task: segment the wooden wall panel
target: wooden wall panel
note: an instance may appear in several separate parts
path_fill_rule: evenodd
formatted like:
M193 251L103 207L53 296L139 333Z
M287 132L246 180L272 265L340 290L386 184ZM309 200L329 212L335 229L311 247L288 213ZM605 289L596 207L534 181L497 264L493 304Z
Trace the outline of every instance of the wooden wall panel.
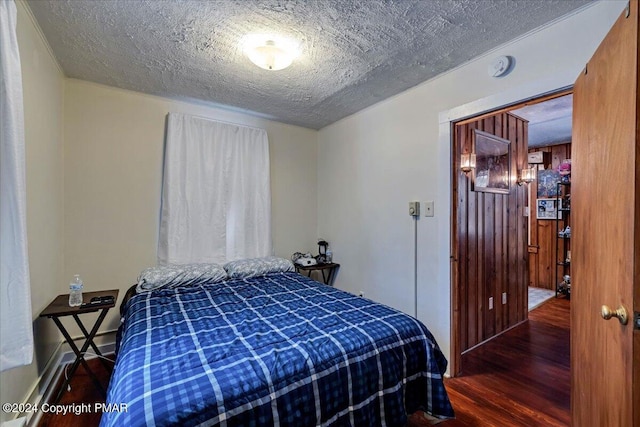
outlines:
M533 206L530 210L531 214L530 221L531 239L529 249L530 254L529 259L529 286L555 290L555 269L560 267L556 265L555 254L555 243L556 236L555 221L549 220L537 220L535 210L535 202L537 195L537 180L530 184L531 200ZM545 158L547 162L537 167L540 169L555 169L563 160L571 158L571 142L556 145L531 149L529 152L536 152L540 151L548 153Z
M471 191L470 177L458 171L453 183L455 200L454 213L457 221L454 226L455 274L457 288L454 292L454 315L458 315L459 329L457 346L463 352L526 319L527 313L528 259L527 246L527 223L524 214L526 186L517 186L516 181L519 171L527 163L527 122L509 113L500 113L474 121L469 121L455 126L454 158L458 159L462 152L472 151L474 129L482 130L511 141L512 156L511 161L512 180L510 194L496 194ZM502 305L502 292L507 292L507 303ZM493 298L494 308L489 310L489 298Z

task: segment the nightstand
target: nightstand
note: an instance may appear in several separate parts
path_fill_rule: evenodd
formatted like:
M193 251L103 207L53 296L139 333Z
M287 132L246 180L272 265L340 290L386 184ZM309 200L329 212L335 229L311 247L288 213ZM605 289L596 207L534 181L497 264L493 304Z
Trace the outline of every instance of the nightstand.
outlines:
M100 357L100 361L107 370L112 370L102 358L102 354L98 349L93 340L109 309L114 307L118 296L119 290L112 290L83 293L83 305L75 307L69 307L69 294L58 295L41 313L39 317L47 317L53 320L56 325L75 354L76 358L62 386L55 399L54 403L57 403L70 382L70 381L81 363L87 372L91 377L96 387L106 396L105 390L94 373L91 370L84 357L85 352L91 347L93 351ZM59 318L71 315L85 337L85 342L79 350ZM84 327L78 315L101 311L90 332ZM113 302L97 305L93 305L89 304L91 298L101 296L113 296Z
M325 263L323 264L318 264L310 266L305 266L295 265L296 272L303 274L300 272L307 272L307 276L311 278L311 273L314 271L321 271L323 279L323 283L327 285L331 285L337 270L341 265L337 263Z

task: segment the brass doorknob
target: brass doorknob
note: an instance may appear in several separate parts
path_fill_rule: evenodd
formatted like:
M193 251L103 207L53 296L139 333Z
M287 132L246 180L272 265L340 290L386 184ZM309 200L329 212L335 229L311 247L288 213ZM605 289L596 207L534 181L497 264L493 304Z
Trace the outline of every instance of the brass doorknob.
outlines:
M613 310L609 307L607 305L603 305L601 309L601 314L603 319L608 320L615 316L619 321L622 325L626 325L628 322L628 315L626 310L621 304L617 310Z

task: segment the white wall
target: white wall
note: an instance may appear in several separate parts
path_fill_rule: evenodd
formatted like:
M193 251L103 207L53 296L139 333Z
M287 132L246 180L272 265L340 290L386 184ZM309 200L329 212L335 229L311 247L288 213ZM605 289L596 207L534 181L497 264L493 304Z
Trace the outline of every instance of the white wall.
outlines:
M65 157L65 255L64 278L70 278L77 272L83 277L86 291L120 288L120 300L128 287L132 285L143 268L155 265L160 205L162 162L166 114L171 111L192 114L266 129L269 137L272 181L272 216L274 249L277 255L289 258L294 251L314 249L316 244L317 204L316 182L317 148L317 131L270 121L235 112L151 96L68 78L66 82L64 119ZM119 318L114 309L108 316L102 330L117 329Z
M64 83L63 76L50 54L28 11L22 2L16 2L18 14L17 35L20 52L23 83L26 157L27 223L29 262L31 283L32 311L34 319L35 353L34 362L30 365L0 373L0 402L23 402L55 348L60 336L52 322L47 319L37 319L39 314L63 289L63 241L64 237L63 184L63 105ZM0 413L1 421L13 418L13 414Z
M440 126L439 113L454 109L451 114L460 117L464 114L517 101L525 96L559 88L573 82L627 2L600 2L568 18L506 45L463 66L320 130L318 152L318 232L331 243L336 261L342 264L335 286L355 293L361 290L370 298L413 314L414 310L413 250L414 222L408 214L408 201L435 200L435 217L418 220L418 316L430 329L448 358L450 346L450 217L451 169L449 129L447 120ZM502 78L491 78L486 74L489 60L500 55L512 55L517 61L512 73Z

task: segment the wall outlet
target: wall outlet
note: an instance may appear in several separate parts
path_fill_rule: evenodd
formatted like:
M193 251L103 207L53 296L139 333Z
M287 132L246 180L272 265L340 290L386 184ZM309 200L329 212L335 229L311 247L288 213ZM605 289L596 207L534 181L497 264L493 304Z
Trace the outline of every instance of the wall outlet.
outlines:
M359 293L360 298L361 297L364 297L365 294L364 291L361 290Z
M507 294L508 293L504 292L502 294L502 303L504 306L507 302Z
M489 300L489 310L493 310L494 306L494 301L493 297L490 297Z
M427 217L433 217L434 215L434 200L424 201L424 216Z

